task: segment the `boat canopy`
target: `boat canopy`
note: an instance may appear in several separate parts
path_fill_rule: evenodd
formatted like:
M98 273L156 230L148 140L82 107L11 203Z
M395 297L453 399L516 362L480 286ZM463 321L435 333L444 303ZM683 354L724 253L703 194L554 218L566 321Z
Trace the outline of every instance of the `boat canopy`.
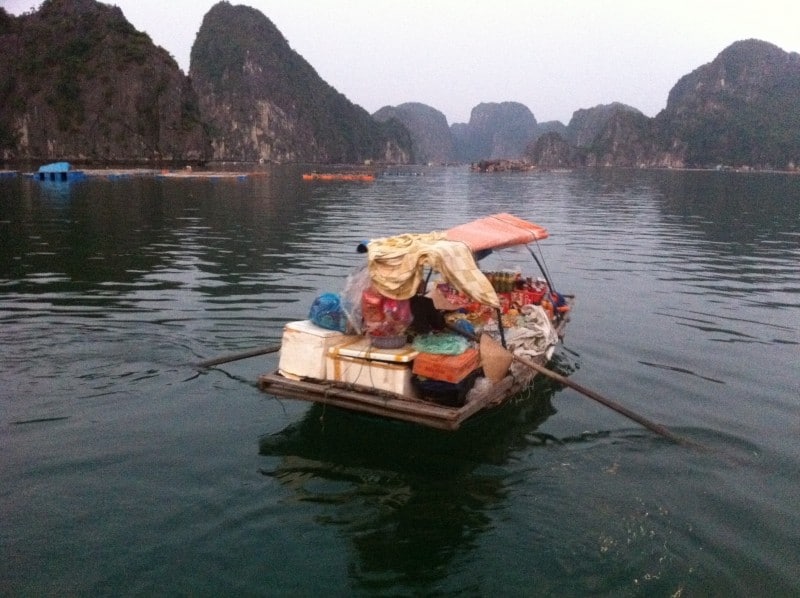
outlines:
M498 308L500 304L494 288L475 262L474 253L490 249L497 249L526 244L547 237L547 231L542 227L505 213L482 218L450 229L444 233L408 234L372 240L367 245L369 275L373 284L382 295L397 299L408 299L417 294L423 281L423 271L426 266L438 272L457 289L475 301Z
M500 249L529 243L547 238L549 234L544 227L527 221L507 213L499 213L457 226L446 231L445 235L448 240L465 242L473 252L495 249Z

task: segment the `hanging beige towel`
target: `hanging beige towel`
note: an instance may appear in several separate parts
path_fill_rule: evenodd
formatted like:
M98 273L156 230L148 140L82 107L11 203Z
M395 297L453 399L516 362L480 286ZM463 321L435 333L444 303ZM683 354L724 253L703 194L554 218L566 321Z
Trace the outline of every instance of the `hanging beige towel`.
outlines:
M372 282L382 295L397 299L408 299L416 294L423 279L424 266L428 266L438 272L452 285L458 290L474 300L493 307L499 307L499 300L491 284L478 267L468 246L460 241L449 241L440 233L429 233L425 234L406 234L371 241L368 245L368 265Z

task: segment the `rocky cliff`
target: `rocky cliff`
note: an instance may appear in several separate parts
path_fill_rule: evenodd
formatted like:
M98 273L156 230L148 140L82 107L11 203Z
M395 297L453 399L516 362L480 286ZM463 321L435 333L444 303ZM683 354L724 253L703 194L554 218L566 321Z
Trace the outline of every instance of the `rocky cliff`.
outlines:
M568 125L564 126L560 122L541 124L537 127L538 136L526 147L525 158L541 168L557 168L589 166L630 166L639 165L642 159L642 149L651 134L650 120L635 108L616 102L575 111Z
M311 66L295 52L268 19L253 9L221 2L208 12L192 51L191 79L182 73L170 55L127 22L119 8L91 0L46 0L38 10L15 18L0 7L0 156L5 160L45 161L64 159L79 162L137 162L222 160L316 162L361 162L367 160L407 162L412 154L409 132L397 121L380 123L320 79Z
M440 164L452 162L455 157L453 139L444 114L433 108L421 103L406 103L396 106L385 106L373 114L373 118L381 122L387 122L394 118L408 129L412 140L413 159L415 163L420 164L435 163Z
M637 110L616 110L611 113L607 121L587 147L580 148L585 151L584 164L588 166L625 167L640 167L653 166L660 156L661 162L660 166L670 166L669 157L661 155L657 148L658 143L654 133L654 128L652 120Z
M567 168L573 168L586 165L586 152L569 143L561 134L555 131L550 131L541 135L526 148L525 157L531 163L542 169Z
M687 166L744 165L762 168L794 168L800 165L800 54L786 52L770 43L757 40L745 40L733 44L724 50L711 62L682 77L669 93L666 109L656 116L656 130L661 152L671 154L675 163Z
M614 116L621 112L630 112L641 114L639 110L618 102L605 105L599 105L592 108L578 110L574 112L572 118L566 128L566 138L573 146L584 148L590 146L595 139L603 130Z
M533 141L534 141L539 137L548 133L556 133L564 138L568 138L568 130L566 125L559 121L547 121L543 122L537 123L535 135Z
M0 150L5 159L44 161L58 159L102 161L121 161L198 160L204 157L207 148L196 97L187 79L167 52L153 45L149 37L131 27L119 9L90 0L45 0L38 11L14 18L0 8L0 107Z
M756 39L733 43L712 61L680 79L670 92L666 108L653 118L648 118L637 110L618 104L576 111L561 140L583 152L566 151L553 137L539 146L529 145L526 155L532 162L550 167L555 159L559 164L631 167L708 168L721 167L797 170L800 165L800 54L786 52L771 44Z
M407 131L395 121L384 124L376 121L363 109L355 105L322 80L308 62L289 47L288 43L269 19L255 9L221 2L211 8L204 18L191 52L190 76L200 99L200 112L209 129L214 160L338 163L358 163L368 160L402 163L411 160L411 142Z
M472 109L469 123L456 123L451 126L456 157L459 161L471 162L483 159L517 158L523 155L526 147L535 136L537 124L535 117L528 107L518 102L504 102L500 103L481 103Z

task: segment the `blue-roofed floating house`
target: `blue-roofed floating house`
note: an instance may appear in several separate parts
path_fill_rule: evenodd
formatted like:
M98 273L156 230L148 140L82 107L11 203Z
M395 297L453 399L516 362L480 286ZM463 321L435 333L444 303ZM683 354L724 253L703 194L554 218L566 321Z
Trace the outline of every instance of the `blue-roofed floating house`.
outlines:
M34 179L41 181L69 182L85 178L85 172L78 170L72 170L69 162L57 162L41 166L37 172L32 174Z

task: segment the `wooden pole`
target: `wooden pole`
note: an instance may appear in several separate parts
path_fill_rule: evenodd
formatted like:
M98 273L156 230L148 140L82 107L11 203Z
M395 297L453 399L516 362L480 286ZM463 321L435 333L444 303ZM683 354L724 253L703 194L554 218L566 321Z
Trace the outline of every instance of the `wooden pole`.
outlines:
M551 370L530 360L506 350L496 340L485 334L481 336L482 341L492 344L498 349L504 351L512 356L512 359L536 371L565 386L569 387L590 398L604 405L650 430L672 441L682 445L693 446L697 448L706 448L701 445L675 434L665 427L650 420L634 412L626 407ZM477 339L473 335L473 340Z
M230 362L244 359L260 355L276 352L280 350L280 345L272 346L254 349L244 352L226 355L200 362L197 365L198 368L206 368Z
M532 361L513 354L513 359L526 366L533 369L559 383L569 387L634 421L657 434L683 445L694 445L696 444L672 432L667 428L648 419L634 412L622 405L551 370Z

